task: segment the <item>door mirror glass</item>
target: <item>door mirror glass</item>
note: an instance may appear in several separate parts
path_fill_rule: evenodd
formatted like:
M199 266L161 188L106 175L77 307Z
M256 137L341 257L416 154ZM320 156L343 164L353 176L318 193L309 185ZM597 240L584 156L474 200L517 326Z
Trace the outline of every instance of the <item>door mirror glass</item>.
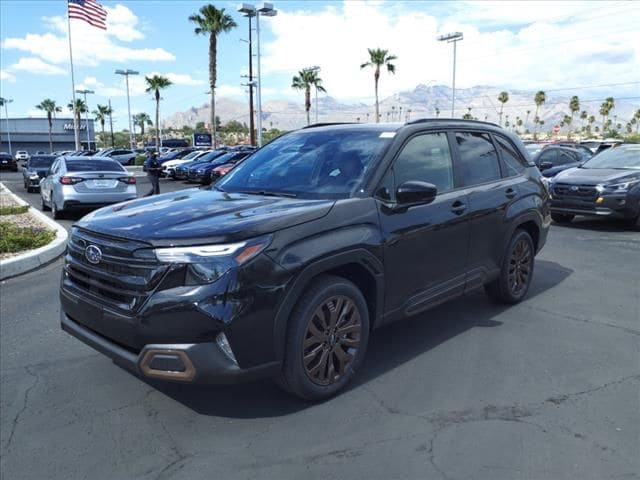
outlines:
M545 161L540 163L540 167L539 167L541 171L554 167L552 163L548 161Z
M437 194L437 188L434 184L418 181L406 181L397 188L396 195L396 201L402 205L409 205L426 204L432 202L435 198Z

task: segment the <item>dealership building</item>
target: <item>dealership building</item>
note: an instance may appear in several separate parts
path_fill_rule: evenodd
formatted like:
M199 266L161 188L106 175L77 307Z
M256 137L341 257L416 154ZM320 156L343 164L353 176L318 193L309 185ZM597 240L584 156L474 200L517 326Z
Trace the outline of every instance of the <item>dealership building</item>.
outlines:
M0 122L0 151L9 152L9 141L11 145L11 150L14 155L17 150L25 150L31 154L40 151L49 152L49 126L47 118L2 118ZM75 150L74 123L73 118L57 118L52 120L52 137L53 151ZM79 129L81 149L95 149L95 132L93 119L86 120L82 117Z

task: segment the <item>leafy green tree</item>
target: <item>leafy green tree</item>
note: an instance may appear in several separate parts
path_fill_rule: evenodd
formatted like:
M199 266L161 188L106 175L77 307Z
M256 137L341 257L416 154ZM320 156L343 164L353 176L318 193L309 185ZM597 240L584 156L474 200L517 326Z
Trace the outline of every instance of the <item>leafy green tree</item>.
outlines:
M374 67L375 104L375 109L376 123L379 123L379 106L378 87L381 67L386 66L388 72L394 74L395 72L395 66L392 62L398 58L394 55L389 55L388 50L382 49L374 49L368 48L369 57L369 61L365 63L361 64L360 68L363 69L369 67Z
M47 115L48 125L48 136L49 140L50 154L53 150L52 139L52 117L55 113L63 111L61 107L56 105L55 101L48 98L44 100L39 104L35 107L40 110L45 111Z
M83 100L79 98L75 100L75 106L72 100L67 104L67 108L74 114L79 129L81 122L81 114L87 112L87 106ZM88 129L88 124L87 127Z
M502 125L503 110L505 103L509 102L509 96L508 92L504 91L503 91L497 96L498 100L501 104L499 115L499 123L501 127Z
M145 126L152 126L153 124L151 119L149 115L143 112L141 112L133 116L133 124L139 126L141 130L141 137L145 138L144 137L145 131Z
M97 104L95 109L92 113L96 121L100 122L101 128L101 139L104 148L106 145L105 124L106 120L113 112L112 108L107 105L103 105Z
M209 35L209 69L210 93L211 97L210 102L210 114L211 130L214 146L216 145L215 99L215 92L217 77L217 38L220 33L227 33L237 26L232 17L226 13L224 8L218 9L214 6L210 4L200 7L199 14L189 15L189 20L197 25L193 32L197 35Z
M304 70L299 71L298 75L293 76L291 88L304 91L305 100L305 108L308 126L310 123L311 93L311 87L315 87L315 89L322 92L326 92L326 89L322 85L322 81L315 70L302 69Z
M155 129L155 149L159 154L160 144L160 138L159 131L160 121L159 117L160 99L160 91L169 87L172 83L168 78L158 75L154 75L151 77L145 77L146 89L144 90L148 93L153 93L156 102Z

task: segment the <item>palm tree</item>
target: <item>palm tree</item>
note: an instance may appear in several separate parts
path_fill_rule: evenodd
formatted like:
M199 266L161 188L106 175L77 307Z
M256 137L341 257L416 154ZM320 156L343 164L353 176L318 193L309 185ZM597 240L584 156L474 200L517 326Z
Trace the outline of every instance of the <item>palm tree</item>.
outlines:
M133 116L133 121L134 125L140 126L141 132L141 136L144 140L145 125L149 126L153 125L153 124L149 115L143 112L141 112Z
M565 125L570 126L572 122L572 116L570 116L565 114L563 118L563 121ZM567 139L569 139L570 133L570 129L569 127L567 134Z
M49 128L48 133L50 150L50 154L53 150L52 139L52 116L57 112L61 112L62 110L61 106L57 106L55 101L47 98L37 105L36 106L37 109L45 111L47 115L48 124Z
M100 122L102 132L101 136L103 147L106 146L105 129L105 122L108 116L113 113L112 108L107 105L103 105L97 104L96 109L92 112L95 118L95 120Z
M217 36L223 32L227 33L237 26L237 25L230 15L226 14L224 8L218 9L214 6L210 4L200 8L199 13L189 16L189 21L198 24L194 31L196 35L209 35L209 68L210 92L211 96L210 103L211 115L210 113L211 130L214 147L216 146L215 98L215 92L217 76ZM156 119L156 126L158 125Z
M79 130L81 125L81 114L88 112L86 103L81 99L77 98L75 101L75 107L73 101L71 101L67 104L67 108L74 113L77 125ZM88 125L85 127L88 129Z
M367 67L374 67L375 101L376 122L379 122L379 110L378 87L381 66L386 66L388 73L395 73L395 65L391 62L397 59L397 56L388 54L388 50L380 49L373 49L369 48L368 51L370 57L368 62L361 64L360 68L363 69Z
M502 125L502 120L504 104L508 102L509 100L509 96L508 92L504 91L502 91L498 96L498 100L501 104L501 106L499 114L499 123L501 127Z
M437 106L435 109L436 118L439 118L440 110Z
M599 110L599 113L602 117L602 122L603 127L602 129L604 135L606 121L606 117L608 112L608 106L606 102L603 102Z
M634 117L636 121L636 133L638 133L638 131L640 124L640 109L639 109L635 111L634 116Z
M544 123L539 120L539 114L538 116L539 108L540 106L544 104L546 100L546 96L545 92L541 90L536 93L534 97L534 101L536 105L535 115L536 121L536 123L541 125Z
M526 110L526 115L525 126L528 125L528 119L531 112L530 110Z
M164 89L170 86L173 83L167 78L159 75L155 75L151 77L145 77L145 81L147 86L145 90L147 93L152 92L154 93L156 104L156 119L155 123L156 127L155 132L156 133L155 146L156 152L159 152L160 145L159 124L160 90Z
M580 115L580 119L582 120L581 127L583 130L584 128L584 123L588 118L588 112L585 110L583 110Z
M322 85L322 81L315 70L303 69L297 75L292 78L292 83L291 87L297 90L303 90L305 97L305 108L308 126L310 123L311 93L311 86L322 92L326 92L326 89Z
M472 108L470 107L468 107L468 112L464 114L462 118L466 120L471 120L473 119L473 115L471 113Z
M580 104L579 97L577 96L572 96L569 103L569 107L571 112L571 118L573 122L573 120L574 114L580 110Z

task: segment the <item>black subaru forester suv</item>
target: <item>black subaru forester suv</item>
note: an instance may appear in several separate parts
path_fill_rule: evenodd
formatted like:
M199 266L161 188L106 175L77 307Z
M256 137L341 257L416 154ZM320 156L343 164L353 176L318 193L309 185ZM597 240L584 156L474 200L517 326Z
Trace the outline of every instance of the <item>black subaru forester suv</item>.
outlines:
M342 124L313 126L284 135L263 147L211 187L174 192L103 208L83 218L71 230L61 283L62 328L139 376L189 383L224 383L272 375L287 391L306 399L323 399L343 389L363 363L371 330L484 286L491 299L513 304L524 298L532 280L534 257L544 245L550 223L548 193L519 139L495 125L473 121L430 119L401 124Z

